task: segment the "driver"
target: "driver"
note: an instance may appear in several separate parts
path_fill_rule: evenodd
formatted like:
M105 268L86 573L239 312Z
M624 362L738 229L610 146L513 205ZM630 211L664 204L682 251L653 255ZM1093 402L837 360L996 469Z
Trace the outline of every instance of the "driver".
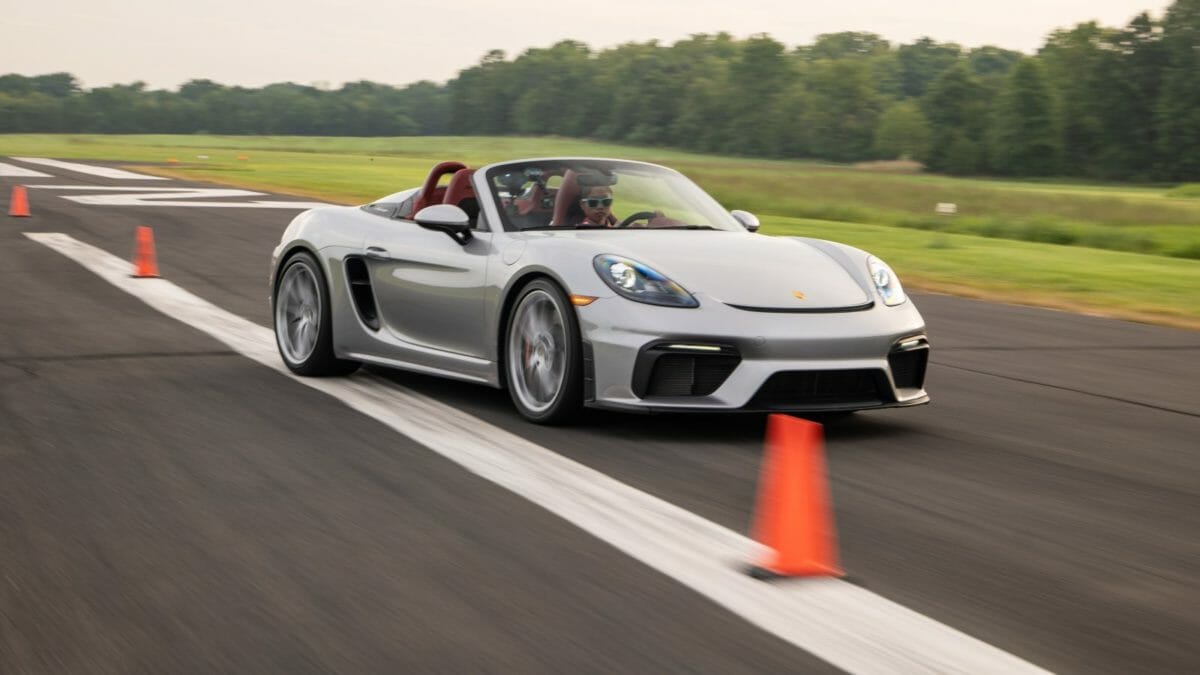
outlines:
M604 185L595 185L591 186L581 185L579 204L582 211L583 219L576 225L598 227L614 227L618 221L612 213L613 194L611 187Z

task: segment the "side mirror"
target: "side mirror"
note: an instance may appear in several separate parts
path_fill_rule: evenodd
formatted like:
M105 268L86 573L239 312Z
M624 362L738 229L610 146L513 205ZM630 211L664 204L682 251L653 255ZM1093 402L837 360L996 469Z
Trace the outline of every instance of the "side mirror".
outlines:
M760 226L758 218L749 212L741 210L733 210L729 214L736 220L747 230L751 232L757 232Z
M435 204L422 209L416 214L414 219L418 225L430 229L444 232L461 245L466 244L472 237L470 219L466 212L458 206L451 204Z

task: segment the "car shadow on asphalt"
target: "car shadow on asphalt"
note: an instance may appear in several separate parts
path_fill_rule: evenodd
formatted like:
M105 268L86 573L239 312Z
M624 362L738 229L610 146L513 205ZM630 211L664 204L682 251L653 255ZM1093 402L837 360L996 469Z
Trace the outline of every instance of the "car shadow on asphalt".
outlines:
M707 443L760 444L765 433L767 413L646 413L585 409L571 425L557 428L625 440L636 439L646 442L674 442L703 441ZM519 435L530 436L533 429L544 429L522 419L513 406L507 392L489 387L387 368L369 367L367 371L388 381L425 395ZM843 443L920 433L915 425L898 418L897 411L868 411L851 413L800 415L824 425L827 439Z

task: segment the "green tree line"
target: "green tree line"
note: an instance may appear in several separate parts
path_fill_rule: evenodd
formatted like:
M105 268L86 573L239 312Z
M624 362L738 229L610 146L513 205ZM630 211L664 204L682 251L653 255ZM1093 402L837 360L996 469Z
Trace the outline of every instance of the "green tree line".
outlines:
M362 80L333 90L284 82L253 89L194 79L173 91L149 90L140 82L83 90L70 73L0 76L0 132L193 133L383 136L406 135L557 135L753 156L851 161L912 158L937 171L955 174L1052 175L1131 180L1200 180L1200 0L1176 0L1160 20L1144 12L1120 29L1089 22L1052 32L1035 56L991 46L970 49L926 38L897 46L872 33L848 32L821 35L811 44L790 49L765 34L738 41L727 34L697 35L673 44L632 43L597 51L575 40L529 50L511 59L496 49L443 85L423 80L400 88Z

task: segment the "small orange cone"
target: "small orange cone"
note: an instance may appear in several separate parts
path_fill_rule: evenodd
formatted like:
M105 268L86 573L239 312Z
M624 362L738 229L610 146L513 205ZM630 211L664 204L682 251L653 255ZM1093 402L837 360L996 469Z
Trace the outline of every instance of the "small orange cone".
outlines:
M134 260L135 271L132 276L139 278L158 277L159 273L157 267L154 241L152 228L145 226L138 226L136 233L136 244Z
M14 217L30 217L30 213L26 186L21 185L17 185L13 187L9 212L9 216Z
M785 415L773 414L768 417L766 453L761 471L754 526L754 539L771 549L749 572L759 578L787 576L845 576L837 561L837 546L823 452L823 428L820 424Z

